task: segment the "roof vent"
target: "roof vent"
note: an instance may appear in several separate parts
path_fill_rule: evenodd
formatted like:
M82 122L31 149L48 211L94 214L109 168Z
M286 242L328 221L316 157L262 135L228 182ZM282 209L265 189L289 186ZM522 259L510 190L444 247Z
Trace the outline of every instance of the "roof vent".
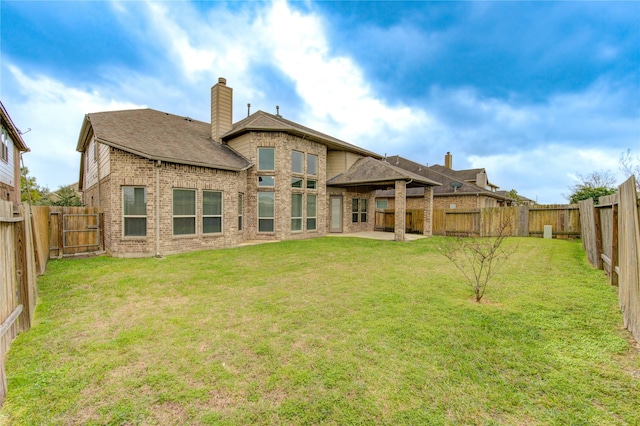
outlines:
M226 78L220 77L219 76L218 83L221 85L226 85Z
M279 109L279 107L280 106L276 105L276 115L277 117L281 117Z

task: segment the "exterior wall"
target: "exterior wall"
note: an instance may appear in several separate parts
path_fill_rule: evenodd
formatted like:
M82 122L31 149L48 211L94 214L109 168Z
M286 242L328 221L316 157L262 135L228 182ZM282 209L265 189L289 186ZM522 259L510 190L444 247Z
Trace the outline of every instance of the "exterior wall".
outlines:
M325 206L328 212L330 211L330 197L334 196L342 197L342 223L343 233L351 233L358 232L373 231L375 226L375 191L369 192L356 192L341 188L329 188L326 199ZM361 222L361 215L359 215L357 222L353 222L352 213L352 207L354 198L367 200L367 218L366 222ZM330 224L327 216L326 232L329 232Z
M90 187L96 184L99 178L102 179L110 174L110 150L108 145L97 143L92 136L86 148L85 154L83 157L85 174L85 183L86 187ZM98 170L100 175L98 178Z
M478 196L474 194L472 195L456 195L438 196L434 196L434 209L449 209L454 204L456 209L471 209L483 207L482 206L481 202L484 201L485 196Z
M363 158L360 155L343 151L329 151L327 155L327 179L330 179L344 172L350 168L358 159Z
M247 189L245 197L245 219L247 239L258 240L285 240L311 238L325 235L327 226L326 187L327 150L324 145L284 133L264 132L251 132L248 143L249 147L245 156L255 165L247 171ZM307 178L317 180L317 190L297 189L291 187L292 170L291 165L291 154L292 150L318 156L317 176L305 175L305 184ZM317 195L317 209L316 230L306 231L306 194L303 199L303 230L292 232L291 227L291 196L293 192ZM275 192L275 229L273 233L258 233L258 214L257 195L259 191ZM275 171L258 171L258 147L275 147ZM275 176L275 187L258 187L258 176Z
M7 201L11 201L14 205L20 204L20 153L12 139L7 135L5 142L7 146L7 161L0 159L0 199Z
M252 137L250 133L248 133L235 138L227 143L227 145L237 152L243 156L247 158L251 157L251 141Z
M246 231L238 231L238 192L246 193L246 172L233 172L167 163L163 162L159 165L152 161L112 148L110 152L110 175L101 180L99 190L96 184L83 191L84 202L88 205L99 205L104 209L105 225L104 232L106 249L114 256L123 257L134 257L164 255L195 250L215 248L234 247L245 240ZM123 232L123 207L122 186L137 186L146 188L147 209L146 213L147 233L145 237L124 237ZM173 188L178 189L193 189L196 193L196 233L192 235L173 235ZM222 234L202 234L202 194L203 190L222 191L223 205ZM246 222L246 207L244 214Z
M420 210L424 208L424 199L422 196L420 197L411 196L406 198L406 210ZM392 197L379 197L375 200L387 200L387 205L388 203L387 209L395 209L395 199Z

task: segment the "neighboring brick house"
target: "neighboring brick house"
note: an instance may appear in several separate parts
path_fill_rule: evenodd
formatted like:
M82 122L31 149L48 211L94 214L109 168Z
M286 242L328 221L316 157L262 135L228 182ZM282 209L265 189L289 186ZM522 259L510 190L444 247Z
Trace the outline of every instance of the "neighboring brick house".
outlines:
M433 209L500 207L510 205L515 201L508 197L496 192L497 186L489 182L485 169L472 169L456 171L451 168L451 154L447 153L445 157L445 166L437 165L428 167L399 156L387 157L386 162L439 183L433 190ZM378 190L376 194L376 209L395 209L394 199L395 195L393 190ZM414 188L407 191L407 199L406 203L408 209L422 209L423 188Z
M436 183L410 172L388 168L377 154L285 119L281 116L259 111L236 123L232 123L233 92L221 77L211 91L211 124L150 109L89 113L84 119L77 146L81 159L79 186L85 205L103 207L105 248L113 255L124 257L162 255L199 249L231 247L253 240L286 240L319 237L331 232L353 232L374 229L374 215L369 210L374 201L375 189L385 187L430 187ZM352 171L362 165L364 158L374 171L365 181L354 181ZM403 231L395 239L404 239ZM431 209L430 189L427 193Z
M22 152L30 152L22 138L19 130L13 122L1 101L0 103L0 130L1 134L0 139L0 199L7 201L11 201L16 207L21 201L20 158Z

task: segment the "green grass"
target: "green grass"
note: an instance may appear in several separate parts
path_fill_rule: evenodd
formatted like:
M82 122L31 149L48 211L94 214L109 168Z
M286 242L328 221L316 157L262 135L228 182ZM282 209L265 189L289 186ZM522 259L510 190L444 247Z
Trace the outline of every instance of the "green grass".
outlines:
M438 237L407 243L345 238L327 238L185 254L159 259L116 259L104 257L52 261L39 281L39 297L34 328L16 338L6 359L9 393L0 413L0 424L146 424L242 425L247 424L470 424L494 425L640 424L640 358L621 322L616 289L609 286L605 274L588 265L579 241L516 239L518 251L489 286L482 304L474 303L472 291L452 264L436 252Z

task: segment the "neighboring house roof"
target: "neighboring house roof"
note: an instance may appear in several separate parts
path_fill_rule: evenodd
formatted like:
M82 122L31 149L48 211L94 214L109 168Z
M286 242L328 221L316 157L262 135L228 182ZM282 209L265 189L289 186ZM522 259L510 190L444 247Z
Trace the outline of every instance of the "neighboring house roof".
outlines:
M454 177L456 179L472 183L476 182L478 174L481 173L486 173L486 169L482 168L469 169L461 170L454 170L442 165L436 164L429 167L431 169L440 173ZM487 180L487 185L491 187L498 188L498 186L493 184Z
M215 142L211 139L211 124L151 109L132 110L92 113L86 115L79 137L77 150L81 152L85 150L91 128L97 141L107 145L148 159L235 171L243 170L251 166L250 161L226 145Z
M270 114L260 110L252 114L246 118L235 123L231 130L222 136L222 141L227 141L248 132L255 131L278 132L283 132L291 134L326 145L331 150L336 150L353 152L362 155L381 159L383 156L359 147L291 121L277 115Z
M332 178L327 181L327 186L340 186L344 187L355 186L387 186L398 180L402 180L407 181L407 187L415 187L419 186L423 189L426 186L439 186L439 183L430 179L392 165L387 162L370 157L364 157L357 160L347 171Z
M521 201L535 204L535 200L533 200L524 196L520 194L517 194L518 199ZM510 191L500 190L499 190L495 192L498 193L496 194L502 195L508 198L511 198L509 194Z
M440 183L440 186L434 187L434 196L467 195L475 195L477 194L504 200L510 199L483 188L469 182L463 179L439 172L430 167L424 166L420 164L399 156L387 157L387 162L395 166L427 178L433 181ZM412 188L407 190L407 196L423 196L423 188ZM376 192L376 197L394 197L394 190L386 190Z
M2 125L6 130L17 149L22 152L29 152L30 150L22 138L20 130L17 127L13 122L6 109L0 100L0 121Z

